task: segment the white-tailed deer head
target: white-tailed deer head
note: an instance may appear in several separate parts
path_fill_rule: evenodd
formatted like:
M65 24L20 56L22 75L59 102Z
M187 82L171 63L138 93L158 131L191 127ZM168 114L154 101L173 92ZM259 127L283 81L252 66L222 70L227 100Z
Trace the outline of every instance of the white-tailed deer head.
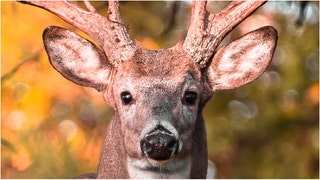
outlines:
M231 30L263 4L263 1L233 1L221 13L214 14L206 11L206 1L194 1L192 10L190 26L185 40L168 49L154 50L149 50L137 45L131 41L119 14L119 1L109 1L107 18L99 15L91 4L85 0L88 11L82 9L74 3L65 1L22 1L43 8L57 15L66 21L82 30L95 40L101 49L89 41L70 31L59 27L49 26L43 33L44 43L50 62L56 70L66 78L80 85L94 88L101 92L107 103L113 107L115 111L113 118L108 127L106 139L103 146L98 172L92 177L103 178L205 178L208 173L208 163L205 125L202 116L202 110L206 103L213 95L215 91L239 87L254 80L264 72L271 60L275 49L277 38L277 32L273 27L267 26L248 33L224 47L217 49L218 45Z

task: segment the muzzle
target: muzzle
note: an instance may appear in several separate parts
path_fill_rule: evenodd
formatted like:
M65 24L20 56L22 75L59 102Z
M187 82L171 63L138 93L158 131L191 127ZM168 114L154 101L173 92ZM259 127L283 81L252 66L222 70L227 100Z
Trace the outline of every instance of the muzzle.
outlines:
M145 136L140 142L140 147L143 154L149 158L159 161L168 159L178 152L179 143L178 139L174 136L174 134L169 131L159 124L158 126L151 131L147 134Z

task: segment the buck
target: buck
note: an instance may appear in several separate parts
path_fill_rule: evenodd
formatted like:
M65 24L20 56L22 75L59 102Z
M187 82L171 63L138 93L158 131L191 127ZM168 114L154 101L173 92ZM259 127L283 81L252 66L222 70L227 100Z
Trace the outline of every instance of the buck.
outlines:
M64 28L53 26L46 28L43 34L43 40L50 62L54 68L66 78L82 86L92 87L102 93L104 99L114 110L114 115L108 126L97 173L80 177L104 178L213 178L213 170L208 160L206 132L202 111L206 103L216 91L236 88L251 82L263 73L272 59L277 40L277 31L271 26L262 27L246 34L223 47L217 48L223 39L232 29L265 3L264 1L236 1L232 2L220 12L215 14L206 11L206 1L192 1L191 20L185 40L168 49L149 50L133 42L129 37L126 27L121 19L118 1L109 1L107 17L99 15L97 11L88 1L84 1L87 10L80 8L75 2L59 1L22 1L44 9L55 14L84 32L96 41L97 45Z

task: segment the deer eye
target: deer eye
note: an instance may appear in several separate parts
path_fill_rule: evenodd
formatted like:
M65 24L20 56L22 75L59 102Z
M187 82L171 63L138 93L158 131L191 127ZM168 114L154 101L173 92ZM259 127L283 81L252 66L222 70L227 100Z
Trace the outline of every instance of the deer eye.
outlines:
M121 95L122 101L124 105L128 105L132 100L133 99L131 94L127 91L125 91L121 93Z
M197 97L197 93L193 91L187 91L184 96L184 102L189 105L194 105L196 102Z

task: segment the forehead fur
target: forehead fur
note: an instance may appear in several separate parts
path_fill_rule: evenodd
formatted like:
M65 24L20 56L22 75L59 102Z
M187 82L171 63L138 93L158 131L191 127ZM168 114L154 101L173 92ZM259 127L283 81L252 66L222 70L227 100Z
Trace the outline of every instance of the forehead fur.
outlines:
M138 48L131 60L122 63L120 68L120 72L125 72L125 74L130 74L131 76L142 77L140 76L153 77L172 77L189 73L193 75L200 75L200 71L198 67L187 53L183 52L181 49L173 47L174 48L159 50L150 50Z

